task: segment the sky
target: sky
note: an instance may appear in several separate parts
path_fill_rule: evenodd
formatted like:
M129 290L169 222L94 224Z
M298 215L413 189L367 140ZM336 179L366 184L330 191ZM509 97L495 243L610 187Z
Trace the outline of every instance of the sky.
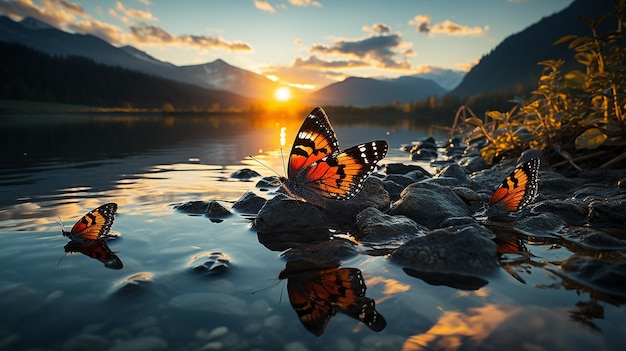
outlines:
M288 0L79 0L0 0L0 14L19 20L25 17L34 17L68 32L95 35L116 46L131 45L158 59L180 66L207 63L220 58L232 65L261 74L286 85L307 89L316 89L349 76L391 78L432 71L439 68L467 71L508 36L518 32L541 19L567 7L573 0Z

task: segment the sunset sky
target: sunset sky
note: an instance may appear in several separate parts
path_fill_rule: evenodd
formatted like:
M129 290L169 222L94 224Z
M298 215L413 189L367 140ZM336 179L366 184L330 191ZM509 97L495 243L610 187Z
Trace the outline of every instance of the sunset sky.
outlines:
M16 20L29 16L37 18L65 31L94 34L116 46L132 45L160 60L182 65L206 63L219 58L235 66L256 72L290 85L308 88L316 88L350 76L373 77L395 77L423 72L436 67L466 71L506 37L568 6L573 0L398 0L384 1L362 0L192 0L173 1L145 0L100 1L43 0L0 0L0 13Z

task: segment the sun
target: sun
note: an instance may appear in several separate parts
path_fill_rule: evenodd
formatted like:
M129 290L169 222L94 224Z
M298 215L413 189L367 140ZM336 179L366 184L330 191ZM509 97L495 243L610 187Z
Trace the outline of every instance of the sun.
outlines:
M289 88L285 87L281 87L277 89L276 90L274 94L275 98L280 101L289 101L287 100L291 99L291 92Z

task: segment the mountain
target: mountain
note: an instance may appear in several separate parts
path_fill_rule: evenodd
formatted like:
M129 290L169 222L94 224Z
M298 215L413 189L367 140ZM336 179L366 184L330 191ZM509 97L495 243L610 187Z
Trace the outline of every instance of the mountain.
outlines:
M321 105L345 105L368 106L397 103L406 103L417 100L421 100L431 96L440 96L446 93L446 90L431 80L414 77L405 76L394 79L381 79L350 77L341 82L331 84L308 95L304 100L310 104Z
M130 107L148 109L173 108L179 110L239 110L248 108L259 103L253 99L225 91L208 89L185 83L177 82L127 69L97 63L90 59L77 56L53 56L16 43L0 42L0 51L11 55L0 55L0 99L16 101L31 101L101 107Z
M488 54L482 57L479 63L466 74L462 81L450 94L460 97L468 97L473 95L493 93L499 91L511 91L517 88L521 88L527 91L537 86L537 82L542 72L542 66L536 64L541 61L564 58L567 64L562 68L566 71L573 68L583 68L573 58L574 51L568 48L568 44L552 45L555 41L566 35L591 35L590 28L580 20L582 16L595 19L616 9L612 0L576 0L560 12L544 18L520 32L509 36Z
M455 88L462 80L466 73L466 72L455 70L440 68L434 68L428 72L411 75L414 77L426 79L430 79L445 89L449 91Z
M34 18L24 18L21 22L16 22L5 16L0 16L0 41L18 43L55 56L78 56L88 58L98 63L124 68L176 81L195 85L204 88L224 90L251 97L260 98L266 98L269 92L273 92L277 88L278 84L258 74L229 65L221 60L201 65L185 66L180 67L169 63L158 60L144 52L131 46L116 47L93 35L75 34L65 32Z

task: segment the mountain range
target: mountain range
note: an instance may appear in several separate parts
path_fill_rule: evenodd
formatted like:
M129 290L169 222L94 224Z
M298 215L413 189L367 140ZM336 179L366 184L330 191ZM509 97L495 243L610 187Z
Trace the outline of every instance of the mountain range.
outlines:
M334 83L306 95L300 95L303 102L313 105L350 105L367 106L408 102L446 94L463 97L506 91L521 87L527 92L535 86L543 68L536 62L552 59L565 58L567 62L564 68L569 69L576 66L572 51L565 45L552 45L556 40L567 34L589 35L589 28L579 19L583 17L596 18L614 9L613 0L574 0L570 6L560 12L544 18L520 32L510 36L482 58L467 74L459 71L436 69L428 73L391 79L381 79L350 77L341 82ZM75 34L62 31L34 18L25 18L18 23L8 17L0 16L0 41L17 43L54 56L78 56L88 58L100 64L122 68L215 91L219 90L258 100L267 99L280 85L261 75L231 65L220 59L200 65L178 66L159 60L132 46L116 47L95 36L87 34Z

